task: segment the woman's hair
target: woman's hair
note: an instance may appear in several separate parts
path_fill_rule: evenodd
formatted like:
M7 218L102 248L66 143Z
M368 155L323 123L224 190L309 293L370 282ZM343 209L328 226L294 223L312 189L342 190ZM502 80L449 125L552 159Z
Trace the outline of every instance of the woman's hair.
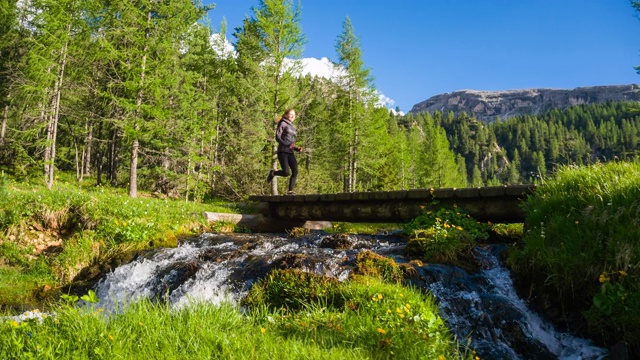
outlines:
M287 117L285 118L289 119L288 115L291 111L295 111L294 110L293 108L291 108L287 109L283 114L282 117Z

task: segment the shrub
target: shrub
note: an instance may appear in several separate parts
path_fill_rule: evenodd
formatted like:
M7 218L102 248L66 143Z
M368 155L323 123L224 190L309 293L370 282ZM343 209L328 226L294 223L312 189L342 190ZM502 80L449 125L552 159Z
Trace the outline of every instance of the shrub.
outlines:
M426 211L405 226L404 231L409 237L405 250L405 255L411 258L432 262L454 263L461 257L465 257L470 251L478 240L484 240L488 238L488 226L475 220L463 211L454 206L454 210L443 208L436 212Z

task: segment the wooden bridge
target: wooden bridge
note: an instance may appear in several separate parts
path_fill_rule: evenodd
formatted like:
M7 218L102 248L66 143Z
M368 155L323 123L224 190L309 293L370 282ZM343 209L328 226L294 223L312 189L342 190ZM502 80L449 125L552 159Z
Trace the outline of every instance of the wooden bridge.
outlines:
M496 223L515 223L524 221L524 212L521 206L523 200L536 189L534 184L473 188L420 189L414 190L379 192L363 192L328 194L280 195L273 196L265 195L250 196L249 200L260 203L261 215L229 215L220 219L219 214L209 213L205 214L209 220L227 220L260 231L276 231L298 227L313 227L307 223L312 221L366 223L405 223L423 213L424 209L436 211L441 208L457 206L479 221L490 221Z

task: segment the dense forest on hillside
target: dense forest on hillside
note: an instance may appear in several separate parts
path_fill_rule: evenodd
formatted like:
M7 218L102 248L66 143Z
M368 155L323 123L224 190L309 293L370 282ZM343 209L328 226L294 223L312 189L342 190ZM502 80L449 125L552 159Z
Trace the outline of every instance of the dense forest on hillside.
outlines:
M638 153L639 126L635 103L612 103L582 106L537 116L518 117L485 125L471 116L438 113L401 116L377 105L377 94L370 72L363 62L359 42L348 17L336 32L336 65L343 75L331 81L320 77L298 76L305 38L300 26L300 10L289 0L263 0L233 33L234 53L224 50L226 26L223 22L216 33L207 20L207 12L216 10L191 0L164 2L82 0L7 0L0 13L0 169L20 180L36 176L52 188L58 171L73 172L80 183L90 177L95 183L128 188L129 196L136 197L139 189L194 201L217 197L237 200L250 194L279 193L285 184L265 184L266 171L276 165L274 133L277 118L288 108L296 108L299 144L307 150L297 157L301 165L297 191L310 193L392 190L432 187L463 187L531 182L552 172L557 165L634 158Z

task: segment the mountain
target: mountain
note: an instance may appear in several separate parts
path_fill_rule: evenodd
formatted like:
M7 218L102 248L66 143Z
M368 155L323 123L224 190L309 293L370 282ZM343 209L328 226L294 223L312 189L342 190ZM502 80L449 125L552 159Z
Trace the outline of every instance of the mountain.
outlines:
M477 119L487 122L493 122L498 116L502 119L525 114L537 115L551 109L556 108L563 110L574 105L599 103L609 101L640 101L640 86L635 84L621 85L582 87L571 89L529 89L498 91L487 91L463 90L434 96L413 106L409 114L440 111L446 114L450 111L457 115L465 111L469 116L474 115Z

